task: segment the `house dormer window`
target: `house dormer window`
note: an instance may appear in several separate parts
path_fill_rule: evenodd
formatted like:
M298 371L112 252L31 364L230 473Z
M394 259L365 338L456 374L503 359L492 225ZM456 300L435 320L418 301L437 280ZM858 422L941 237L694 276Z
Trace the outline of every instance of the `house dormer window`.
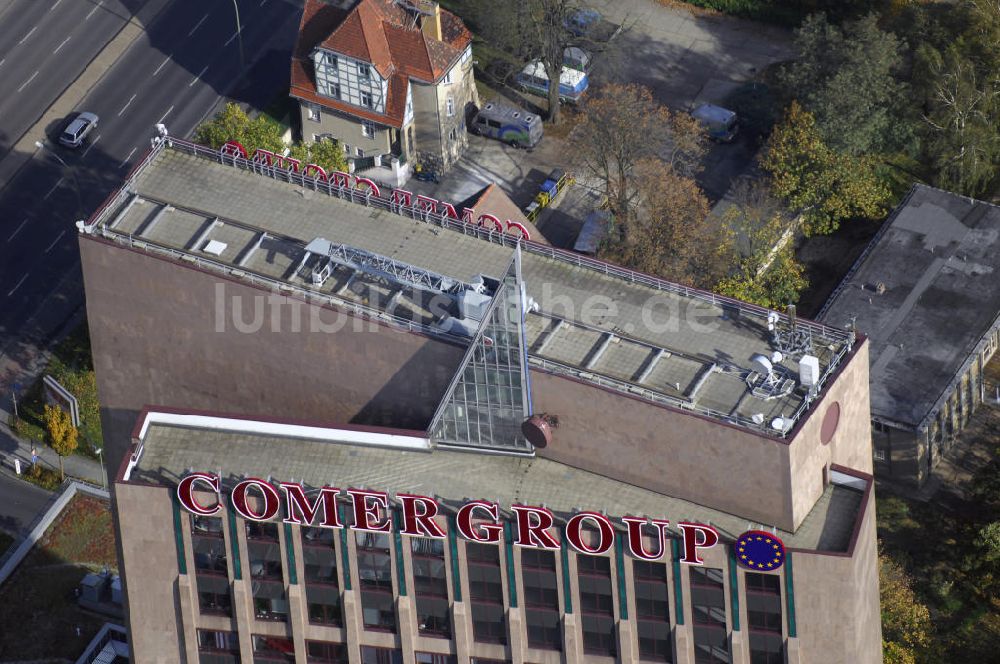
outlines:
M367 80L371 78L370 65L365 63L357 63L357 70L359 78Z
M324 53L323 58L323 63L336 72L338 65L338 59L336 55L331 53Z

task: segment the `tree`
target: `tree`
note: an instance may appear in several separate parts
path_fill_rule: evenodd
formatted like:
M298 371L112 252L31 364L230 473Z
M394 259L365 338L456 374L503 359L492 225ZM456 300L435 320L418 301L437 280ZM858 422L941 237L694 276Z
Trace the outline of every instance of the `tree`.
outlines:
M74 453L78 443L78 431L73 425L69 413L60 408L45 404L43 417L46 427L47 441L60 458L60 472L63 480L65 480L65 474L63 466L63 458Z
M792 248L794 233L794 222L761 182L743 181L734 188L734 203L723 215L724 238L719 250L724 256L727 264L731 266L731 272L716 284L714 290L721 294L775 309L797 301L800 293L808 284L802 265L796 261Z
M577 0L522 0L505 6L503 11L497 11L496 3L489 0L477 0L474 21L479 28L479 34L486 35L492 45L513 57L515 61L525 63L536 60L540 61L550 82L548 93L548 122L555 124L560 121L561 103L557 84L562 72L565 48L580 47L592 54L608 51L613 34L602 34L599 20L587 26L574 20L586 6Z
M838 228L841 221L851 218L875 218L884 214L890 193L876 173L873 161L867 157L854 157L831 150L821 138L814 116L805 110L796 102L792 102L780 124L776 125L763 151L761 165L769 175L772 191L803 217L803 231L807 234L827 234Z
M269 117L263 114L252 120L237 103L229 103L215 117L199 126L195 134L195 141L218 150L226 141L235 140L242 144L249 154L260 148L281 154L286 147L282 139L282 126Z
M810 15L796 32L795 44L800 56L780 71L779 80L787 95L796 99L814 115L822 137L826 144L836 151L858 155L884 150L891 142L897 122L894 107L901 96L902 87L893 74L901 64L902 45L894 35L879 29L876 16L872 14L858 20L845 23L842 28L828 22L824 13Z
M929 61L929 73L932 81L930 97L927 102L928 111L924 118L928 129L927 150L936 172L936 185L972 196L982 194L996 175L995 164L1000 156L1000 132L998 132L1000 84L995 75L984 77L977 73L975 65L964 58L956 48L951 47L942 56L924 51L925 56Z
M926 650L930 644L931 623L929 610L918 599L912 588L912 581L901 565L886 555L879 554L880 598L883 640L883 648L886 664L910 664L917 661L917 656Z
M348 172L348 165L341 143L333 139L325 138L313 143L297 143L290 148L290 156L301 161L303 164L312 163L320 166L328 173L335 171Z
M635 165L648 158L660 159L662 171L670 170L680 177L689 177L696 173L705 150L705 142L700 128L692 118L683 114L674 114L654 101L648 88L632 84L610 84L599 89L582 105L580 121L571 134L570 140L581 170L597 179L601 183L620 232L625 234L639 196L635 179Z
M656 158L644 158L635 166L635 187L641 201L640 208L632 215L629 232L626 237L609 242L601 253L602 257L640 271L661 276L668 279L701 287L711 286L721 273L715 228L709 221L709 203L695 181L677 173Z

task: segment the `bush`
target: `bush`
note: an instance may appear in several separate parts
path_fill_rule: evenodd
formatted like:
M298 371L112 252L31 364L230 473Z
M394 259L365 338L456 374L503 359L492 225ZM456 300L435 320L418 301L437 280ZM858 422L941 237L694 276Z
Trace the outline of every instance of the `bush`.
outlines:
M45 468L40 464L36 464L28 469L22 476L28 481L41 487L49 491L54 491L58 489L62 482L60 478L60 474L55 471Z
M754 82L748 82L736 89L728 96L723 105L738 114L741 131L746 135L752 138L765 137L770 134L771 130L778 118L775 98L770 89L766 84Z

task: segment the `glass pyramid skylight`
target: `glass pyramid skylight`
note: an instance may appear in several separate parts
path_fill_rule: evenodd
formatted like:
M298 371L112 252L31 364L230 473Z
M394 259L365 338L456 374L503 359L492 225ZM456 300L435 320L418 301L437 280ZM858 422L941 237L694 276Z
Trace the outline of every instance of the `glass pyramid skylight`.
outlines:
M521 278L520 248L517 248L513 257L450 385L429 428L431 438L437 444L525 453L531 453L533 449L521 432L521 425L530 413L530 386L528 380L526 348L524 335L525 299Z

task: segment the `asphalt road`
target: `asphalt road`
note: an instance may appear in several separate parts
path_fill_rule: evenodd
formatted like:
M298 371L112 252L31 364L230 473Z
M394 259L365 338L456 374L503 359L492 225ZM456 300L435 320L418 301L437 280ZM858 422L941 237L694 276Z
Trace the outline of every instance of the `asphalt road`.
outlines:
M50 493L36 486L10 476L5 472L0 472L0 503L3 507L0 517L0 530L14 536L22 534L22 530L32 522L51 497Z
M55 0L48 2L33 0L9 0L0 9L0 88L6 92L0 100L0 159L7 155L10 149L119 31L146 0Z
M47 330L27 329L26 320L44 307L47 313L61 307L69 317L82 302L75 220L86 217L118 186L147 148L156 123L163 122L174 135L187 136L221 98L239 88L237 99L263 104L287 84L288 62L302 5L286 0L238 0L246 67L257 59L258 65L236 86L243 73L232 0L174 0L105 74L77 110L97 113L101 121L84 146L77 150L62 149L55 142L64 120L47 129L49 150L40 151L0 192L0 355L14 353L26 336L43 337ZM19 377L0 375L0 391ZM0 0L9 4L5 16L14 11L21 0ZM58 284L69 284L58 297L48 298ZM87 0L61 0L65 3L91 2ZM54 313L48 317L56 323L60 320ZM279 49L262 53L270 45Z

